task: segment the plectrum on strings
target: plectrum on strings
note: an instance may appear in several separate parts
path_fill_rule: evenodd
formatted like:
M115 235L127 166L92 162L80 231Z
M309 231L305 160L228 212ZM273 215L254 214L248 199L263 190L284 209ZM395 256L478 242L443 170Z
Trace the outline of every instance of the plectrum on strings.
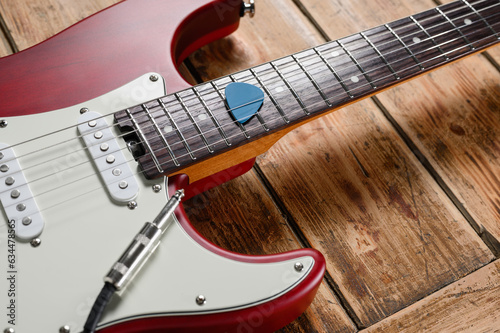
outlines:
M233 82L228 85L225 90L226 100L229 107L229 111L235 120L240 123L243 124L250 120L260 109L264 100L264 92L259 88L250 84L238 82Z

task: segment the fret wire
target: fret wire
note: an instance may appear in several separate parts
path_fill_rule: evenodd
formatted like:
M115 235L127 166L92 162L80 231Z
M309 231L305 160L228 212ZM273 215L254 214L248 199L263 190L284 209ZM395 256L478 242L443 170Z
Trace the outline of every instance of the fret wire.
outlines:
M448 16L438 7L435 9L457 30L468 45L470 46L471 50L475 50L474 46L472 46L470 41L468 39L463 33Z
M181 97L178 93L175 93L174 95L180 103L184 111L185 111L196 130L204 143L209 153L214 153L214 151L210 146L200 127L199 127L191 113Z
M482 20L485 24L494 34L499 40L500 38L500 36L483 17L467 0L460 0L463 2Z
M380 51L368 38L362 31L360 34L366 41L376 52L381 58L386 65L393 74L395 77L397 81L398 79L399 81L400 77L396 72L392 66L383 55Z
M475 41L474 42L476 43L481 41L487 39L487 37L479 39ZM453 53L455 51L464 47L466 46L462 46L460 47L449 52L449 53ZM495 25L497 24L499 23L495 23ZM437 58L432 58L435 59ZM125 109L124 111L126 111Z
M481 38L480 40L474 41L475 43L482 40ZM496 24L493 24L495 27L497 23L494 23ZM485 39L484 37L483 39Z
M171 115L163 101L160 99L158 99L161 108L164 112L168 118L173 128L177 133L180 139L189 155L192 160L196 160L196 157L193 152L180 129L178 127L175 121Z
M219 122L200 94L196 87L193 87L192 89L200 102L202 103L202 105L211 118L214 124L217 128L221 136L224 140L227 146L231 146L231 144L229 141L225 132L221 126Z
M296 63L297 63L300 68L305 74L311 82L323 99L328 107L332 107L332 104L322 90L319 85L316 81L305 68L303 65L296 56L297 55L291 55L291 56Z
M392 28L387 24L385 24L386 29L388 29L399 42L405 49L408 53L419 66L421 70L422 70L426 69L424 67L416 57L412 51L410 50L406 44Z
M319 50L315 47L313 49L320 58L326 65L335 77L342 87L346 93L350 98L354 98L354 97L349 90L342 79L340 77L336 71L333 67L326 59Z
M228 104L224 95L218 86L214 81L212 81L210 82L220 97L223 101L227 110L229 110L231 109ZM236 121L237 124L241 131L247 139L250 139L250 135L248 134L246 129L244 125Z
M281 107L274 97L268 89L263 83L262 81L257 75L253 68L249 68L250 71L257 81L261 86L270 99L281 116L284 122L288 124L291 121L289 121ZM265 126L265 124L262 125Z
M175 155L167 141L163 134L163 132L157 123L150 111L148 107L144 104L142 104L142 107L147 114L150 120L153 124L153 127L160 136L161 139L166 147L168 152L171 157L172 160L176 166L180 166L180 164L175 156Z
M265 120L264 120L259 112L258 111L255 115L258 120L260 123L263 129L267 132L270 130L267 126ZM233 75L229 75L229 77L233 82L237 82L234 76ZM238 121L237 123L239 123Z
M127 110L126 108L126 112L133 124L135 128L137 128L136 134L137 133L140 139L146 146L147 150L149 150L149 152L156 167L159 173L163 173L164 172L159 161L158 160L155 154L153 149L149 143L149 141L147 141L145 136L134 117L128 108Z
M295 90L284 76L276 65L272 62L270 62L270 64L274 70L279 76L285 84L289 90L298 102L301 107L306 115L310 115L310 113L300 97L299 96Z
M434 46L436 46L440 53L445 57L446 61L450 60L449 59L449 58L442 48L439 45L425 28L412 16L409 16L412 21L425 33L432 42Z
M369 76L364 70L357 60L351 53L344 45L343 43L338 40L336 42L351 59L355 64L362 74L366 79L374 90L376 87L372 82L371 78Z

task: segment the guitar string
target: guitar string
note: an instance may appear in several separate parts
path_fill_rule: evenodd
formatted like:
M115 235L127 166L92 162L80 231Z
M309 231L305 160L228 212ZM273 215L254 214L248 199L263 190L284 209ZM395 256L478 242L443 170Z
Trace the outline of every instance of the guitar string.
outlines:
M276 82L282 82L278 76L273 70L274 69L268 69L264 71L269 71L276 76L275 77L274 79L278 79L278 81L275 81L267 84L268 86ZM41 162L41 163L24 168L24 170L27 170L34 167L44 164L46 162ZM252 75L248 75L241 78L240 81L246 81L249 77L252 79ZM207 134L213 131L218 131L219 127L217 127L209 131L204 132L204 134ZM386 65L381 66L365 73L369 74L371 71L386 67ZM329 97L328 99L334 99L339 96L343 95L343 93L341 94ZM187 141L191 139L198 138L200 138L198 136L194 136L193 137L189 137L185 140ZM347 91L352 92L358 88L363 87L365 86L363 85ZM63 155L51 159L51 161L65 156L67 155ZM334 85L323 87L323 89L331 87L332 87L337 84L334 81ZM396 61L391 63L389 63L393 65L397 62L398 62L403 60L399 59ZM177 142L172 145L172 147L179 144L182 144L182 142ZM117 151L112 151L106 153L111 154L115 152L118 152L118 149ZM69 169L62 169L64 170L59 170L59 172L63 172ZM213 114L214 116L219 112L215 111L214 110ZM426 53L429 49L425 50L420 53ZM85 148L90 148L96 145L92 145L87 147ZM256 101L252 101L247 104L251 104L255 102ZM227 110L223 110L224 114L227 113ZM180 127L178 129L179 131L184 128ZM154 115L154 109L149 111L153 111L152 115ZM101 130L105 128L99 128L96 130ZM73 140L74 139L72 139L65 141L65 142ZM220 99L218 104L222 103ZM313 108L314 104L309 106ZM27 155L22 155L24 156L17 157L20 158L25 156ZM75 167L79 165L74 165L71 167ZM84 134L86 135L93 134L91 133L87 133L89 134ZM417 53L413 55L419 55L419 53ZM261 76L268 74L266 73L260 75L263 75ZM204 91L202 91L200 95L202 95ZM405 58L409 60L410 57ZM127 135L128 133L124 134L122 135ZM440 45L441 47L444 43ZM193 125L189 125L187 126L191 126ZM404 68L403 70L400 71L404 71ZM226 125L223 126L227 126L227 123ZM205 101L207 101L206 98ZM153 126L148 126L151 127ZM142 143L144 142L139 142ZM98 145L101 143L97 144Z
M469 11L470 10L465 4L463 8L457 8L452 11L448 12L448 16L452 12L466 9ZM64 130L73 128L75 126L74 124L73 126L39 137L40 138L56 133L60 133L59 132ZM10 148L17 146L30 141L38 139L39 138L36 138L10 146ZM469 15L475 14L472 10L469 14L458 17L454 19L456 20L465 17ZM425 19L428 20L436 18L440 18L443 16L441 15L435 15L435 16ZM439 24L433 27L428 27L427 30L429 30L437 26L445 24L449 24L449 23L445 21L445 22ZM65 141L59 142L62 144L74 139L78 139L82 136L78 136L71 139ZM388 34L386 35L390 36L390 34L387 30L383 30L383 34ZM19 159L25 156L31 154L29 153L16 157ZM474 4L476 5L482 2L486 2L488 0L482 0L475 3ZM99 119L103 117L109 116L111 114L107 114L95 119ZM481 11L484 10L489 9L495 6L491 6L486 8L481 9ZM352 68L356 67L356 65L352 65L352 62L348 62L353 66L349 66ZM384 65L377 68L371 70L374 70L385 67L385 65ZM42 150L47 149L52 147L50 146L42 148ZM411 26L415 25L410 22L410 24L403 27ZM111 127L117 126L121 124L118 124L114 123ZM296 65L295 64L291 60L292 65L287 67L289 67ZM342 79L339 84L345 83ZM460 3L463 4L463 0L456 3ZM327 45L331 43L327 43L323 45L325 46L329 46ZM381 57L376 56L378 57L372 58L372 59L376 59ZM63 156L56 157L56 159L64 156L66 155L61 155ZM368 45L363 46L368 48L369 49L370 49ZM432 38L436 38L440 35L437 35ZM192 96L194 97L190 100L196 99L196 97ZM320 63L321 65L321 61L319 61L315 64ZM355 36L359 34L354 34L351 36ZM38 150L32 153L38 152L41 150ZM408 37L406 36L402 36L402 38ZM368 59L366 62L370 61L371 59ZM419 34L420 31L415 32ZM380 47L384 44L382 44L378 46ZM297 74L301 76L302 73ZM329 86L325 87L323 88L329 88ZM189 88L185 90L189 90L192 88ZM181 91L177 93L181 93L184 91ZM308 61L306 60L305 60L306 56L303 61ZM425 20L421 20L422 23ZM398 61L402 61L400 58ZM183 128L178 129L181 130L185 128ZM408 36L415 34L413 33ZM393 42L392 40L388 43ZM480 21L479 19L476 23ZM407 46L412 46L411 44ZM280 68L284 70L286 69L282 68ZM192 126L192 124L187 126ZM420 14L416 14L414 15L418 15ZM313 56L315 55L311 55L309 56ZM88 134L92 134L94 133L90 133ZM335 42L334 40L332 43ZM79 124L76 125L77 127ZM378 26L381 27L383 26ZM402 27L397 27L400 28ZM396 50L399 51L401 50ZM392 51L395 52L397 51ZM276 61L278 60L273 60ZM365 72L368 73L370 72ZM122 134L125 135L127 134Z
M293 64L289 66L286 64L282 64L280 69L285 74L286 69L298 66L297 64L292 61L288 61L288 65L289 63ZM47 149L57 145L66 143L72 140L78 139L82 136L78 136L68 140L60 142L52 146L42 148L41 150ZM351 52L359 51L360 49L373 51L373 48L368 45L363 45L361 48L355 49ZM373 68L369 71L360 74L368 74L372 72L382 68L386 68L386 65L383 64L379 67ZM372 58L358 63L361 65L374 59L381 60L381 57L377 55L375 58ZM406 38L414 34L422 33L422 30L417 31L405 36L401 35L400 38ZM356 64L352 65L352 62L353 61L347 62L351 65L341 69L344 70L352 68L356 68ZM57 133L64 130L74 128L75 124L73 126L45 135L45 136ZM301 60L305 62L310 58L316 56L313 54L306 56ZM176 129L177 133L178 132L188 127L190 128L194 125L191 123L185 127ZM34 137L34 139L27 141L19 143L9 147L14 147L25 143L34 140L39 139ZM386 53L386 57L387 56L392 53L401 51L405 49L403 46L403 48ZM475 14L473 11L467 14L460 17L455 18L455 20L471 15ZM440 25L449 24L448 22L444 22L439 24L432 27L428 27L427 30L429 30ZM409 59L411 56L404 58L388 64L395 64L395 63ZM441 35L437 35L430 38L424 39L419 43L439 37ZM318 64L324 65L322 61L320 60L310 65L311 66ZM191 99L184 101L187 102L196 100L197 96L192 96ZM327 43L314 48L318 48L324 46L328 47L332 43ZM22 158L32 153L21 155L15 158L18 159ZM382 34L390 36L387 30L383 30ZM381 47L385 44L396 42L393 40L387 43L379 44L379 47ZM159 110L161 112L160 106L155 109L149 110L154 112ZM478 20L472 23L478 23L483 21L481 16ZM282 82L279 77L276 77L277 81L269 83L268 84L272 84L279 81ZM115 123L107 128L121 125L119 123ZM347 82L341 79L338 84L344 84ZM299 72L299 73L293 76L299 76L305 74L303 72ZM179 94L183 92L191 90L193 88L189 88L185 90L177 93ZM58 159L66 155L61 155L50 160ZM466 9L468 9L467 7L455 9L455 11ZM448 33L454 30L458 30L462 27L456 27L458 28L445 32ZM109 116L111 114L107 114L95 119L99 119L103 117ZM482 10L490 9L492 7L496 6L496 5L481 9ZM298 54L312 50L311 49L299 52ZM123 136L130 134L126 133L117 137L119 138ZM435 47L428 49L419 53L423 53ZM323 89L329 88L333 86L327 86L323 87ZM85 135L92 134L96 132L86 133ZM311 71L318 68L310 68L310 72ZM412 44L406 45L409 47L416 44ZM289 80L290 83L294 83L294 80ZM338 96L334 96L327 99L332 99ZM43 161L35 166L37 166L44 163ZM440 15L436 15L434 18L438 17L441 18ZM278 61L278 59L266 64ZM411 22L409 25L403 27L411 26L412 26ZM198 86L200 86L208 83L203 83ZM356 40L355 42L362 41L363 40ZM105 128L100 128L97 130L101 130ZM173 144L182 144L182 142ZM334 82L335 86L338 82ZM346 92L350 92L349 88ZM87 149L90 147L86 147L83 149ZM206 100L207 103L211 101ZM204 110L201 108L197 110ZM180 110L176 112L183 112ZM40 152L40 150L33 152ZM357 33L352 36L358 35ZM334 45L331 49L335 48ZM213 121L212 117L209 118ZM27 168L34 167L34 166L31 166ZM432 18L428 18L429 21ZM402 27L398 27L400 30ZM213 106L213 104L207 106ZM232 110L226 110L226 112ZM377 35L373 35L372 38L375 36ZM265 63L261 66L266 65ZM193 111L198 111L196 110L190 110ZM484 2L483 0L479 2ZM450 13L448 11L448 16ZM490 18L489 16L485 18ZM418 55L418 53L413 55ZM249 102L250 104L254 102ZM283 59L287 57L281 58ZM254 67L256 68L260 66ZM171 95L167 95L167 97ZM217 103L219 103L219 99L218 101ZM331 42L334 43L335 41ZM174 113L171 114L174 115ZM473 3L476 4L478 3ZM414 14L417 15L419 14ZM378 26L381 27L383 26ZM381 33L376 33L379 34ZM239 73L234 73L237 74Z
M19 145L21 145L29 142L35 140L54 134L56 134L62 131L72 129L81 124L77 124L66 128L63 128L57 131L50 133L25 141L9 146L8 148L13 148ZM463 8L457 8L446 13L448 15L454 12L466 9L469 10L469 13L460 17L455 18L454 20L475 14L474 12L469 9L467 5L464 4L463 0L455 2L463 4ZM438 18L443 18L439 13L435 15L418 21L422 24L426 21ZM449 24L449 22L445 21L441 23L427 28L425 29L428 30L435 28L439 26ZM408 22L408 24L397 28L400 29L408 27L414 27L414 22ZM477 5L484 2L488 2L490 0L479 0L473 4ZM115 112L113 112L101 116L101 117L96 118L96 120L102 118L112 115ZM422 12L422 13L417 14L412 15L415 16L425 13L430 12L435 10L436 8ZM489 9L498 5L498 4L492 6L476 11L479 12ZM418 31L405 36L399 36L403 38L411 36L411 35L422 32ZM360 33L356 33L341 39L344 39L358 35ZM381 32L389 36L392 34L388 31ZM179 93L191 89L192 87L180 91L176 93ZM330 41L322 45L327 45L336 41ZM286 56L272 61L277 61L281 59L288 57ZM450 4L445 4L438 7L439 8ZM397 21L392 22L387 24L389 25ZM383 25L373 28L383 27ZM410 44L407 46L411 46L415 44ZM376 57L371 59L376 59L380 57ZM435 38L439 36L439 35L432 37ZM475 21L477 22L482 21L481 20ZM291 62L291 63L293 67L293 62ZM405 19L410 18L406 17ZM389 43L395 40L388 42ZM385 45L381 44L380 46ZM237 72L233 74L237 74Z
M46 207L43 209L36 212L41 212L53 208L71 200L74 200L78 198L89 194L95 191L100 190L104 188L104 186L100 186L81 194L63 201L59 201L59 202L51 206ZM48 193L52 192L61 188L75 183L95 175L93 174L87 176L69 183L67 183L59 187L51 189L51 190L37 194L37 198ZM469 47L469 45L463 45L446 53L451 54L464 47ZM144 173L144 170L133 174L136 176ZM300 109L295 111L291 113L296 113L301 113ZM431 61L441 56L437 56L432 59L427 60ZM260 123L253 127L256 128L260 127ZM411 67L415 67L419 65L414 65ZM9 208L14 205L10 205ZM480 42L481 40L475 41ZM205 149L202 148L198 150ZM130 160L129 162L134 161ZM490 37L486 37L485 39ZM118 181L114 183L118 183ZM452 61L454 60L449 60Z
M268 122L271 121L273 121L277 119L276 118L268 120ZM181 158L187 155L182 155L184 156L179 156L176 158ZM203 148L205 147L198 149L199 150L205 149ZM219 142L215 142L214 144L216 144L220 142L219 140ZM400 71L404 71L407 69L404 69ZM461 48L465 47L463 46L461 47L459 48ZM133 161L131 160L129 161L127 162L129 162ZM258 127L259 127L259 125L255 126ZM453 51L450 53L454 52L456 51ZM433 60L435 59L431 59L429 60ZM384 78L381 78L378 80L382 79ZM361 87L357 87L355 88L359 88ZM314 105L309 106L311 107ZM92 176L91 174L89 177ZM277 117L278 119L280 118L278 117ZM117 166L112 166L115 167ZM437 56L436 58L438 58ZM415 67L414 65L413 67ZM251 130L250 128L249 130ZM240 133L239 135L241 135Z

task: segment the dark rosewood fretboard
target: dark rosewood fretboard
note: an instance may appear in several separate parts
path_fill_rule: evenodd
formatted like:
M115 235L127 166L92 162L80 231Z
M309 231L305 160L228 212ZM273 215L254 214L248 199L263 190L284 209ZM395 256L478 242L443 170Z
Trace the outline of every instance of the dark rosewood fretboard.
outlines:
M355 100L369 96L383 89L460 58L484 49L497 43L500 37L500 0L459 0L433 9L286 57L166 96L160 99L116 113L115 118L120 127L131 128L137 133L145 152L138 160L146 178L152 178L169 174L213 155L224 152L275 131L279 131L313 116L339 107ZM262 89L266 97L263 105L257 116L243 126L232 119L225 104L224 88L233 81L250 83Z

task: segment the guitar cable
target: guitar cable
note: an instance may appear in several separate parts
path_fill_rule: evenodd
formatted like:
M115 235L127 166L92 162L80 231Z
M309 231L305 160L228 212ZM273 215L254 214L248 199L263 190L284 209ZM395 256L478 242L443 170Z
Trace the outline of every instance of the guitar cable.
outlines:
M117 292L123 291L144 265L159 245L161 237L168 228L172 221L171 217L184 196L184 190L178 190L168 201L153 222L147 222L140 231L134 238L128 247L111 269L104 279L105 283L94 303L84 325L83 333L94 333L103 314L113 295Z

